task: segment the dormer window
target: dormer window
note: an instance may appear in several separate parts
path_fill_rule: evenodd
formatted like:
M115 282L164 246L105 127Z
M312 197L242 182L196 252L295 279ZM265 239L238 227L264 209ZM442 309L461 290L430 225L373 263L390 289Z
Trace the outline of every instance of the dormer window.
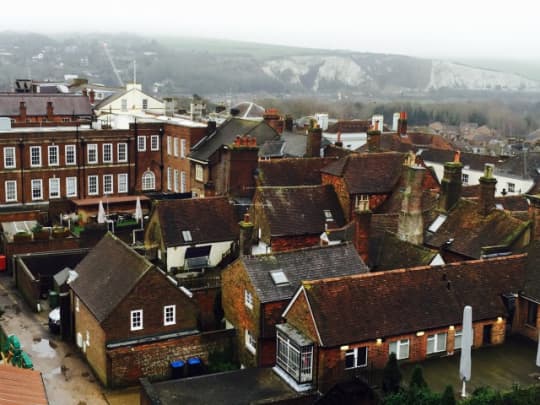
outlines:
M355 201L355 209L362 211L366 211L369 210L369 195L365 194L361 194L356 196Z
M324 210L324 213L326 222L331 222L335 219L333 219L332 212L329 210Z

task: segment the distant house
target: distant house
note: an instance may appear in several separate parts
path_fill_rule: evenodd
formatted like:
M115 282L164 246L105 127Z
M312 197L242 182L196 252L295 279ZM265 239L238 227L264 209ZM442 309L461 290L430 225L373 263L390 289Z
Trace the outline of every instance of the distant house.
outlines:
M170 347L186 348L181 339L191 340L191 349L200 354L200 345L193 342L198 332L198 311L191 298L160 270L113 235L108 233L85 258L75 267L78 277L71 284L73 303L74 330L77 345L100 381L106 386L114 386L137 383L138 378L145 376L164 378L170 374L169 363L179 358L181 354ZM146 364L145 357L152 357L152 364Z
M225 260L231 260L234 254L239 231L233 207L225 197L211 197L202 199L165 200L157 203L145 231L145 246L157 249L157 258L166 265L167 271L178 270L187 271L215 267Z
M115 93L97 103L94 109L97 116L104 114L133 114L139 112L147 112L159 115L165 114L165 104L164 102L142 92L142 87L140 84L133 83L126 85L126 91Z
M365 373L368 368L383 368L388 359L389 353L394 352L400 361L418 362L432 356L451 355L461 348L461 326L464 305L471 305L473 309L474 347L504 343L507 322L511 322L511 314L502 294L518 293L523 284L526 255L516 255L507 257L457 263L434 267L429 266L310 281L304 281L283 313L286 323L277 325L276 371L292 386L299 391L313 389L325 392L337 383Z
M344 244L336 246L319 247L262 255L241 257L222 272L222 302L226 321L235 328L239 360L246 367L263 367L275 364L275 325L281 321L281 314L303 280L309 280L363 273L369 271L351 244Z

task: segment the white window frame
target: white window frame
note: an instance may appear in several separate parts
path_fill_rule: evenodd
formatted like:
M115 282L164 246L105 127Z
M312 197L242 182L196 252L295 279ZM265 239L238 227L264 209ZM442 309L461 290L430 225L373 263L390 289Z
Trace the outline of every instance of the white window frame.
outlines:
M137 309L139 310L134 310L130 311L130 330L133 331L142 330L143 328L143 310L141 309Z
M173 155L176 157L180 156L179 155L179 146L178 139L179 138L175 137L173 139Z
M251 292L246 289L244 291L244 298L245 306L250 309L252 310L253 308L253 296Z
M180 142L180 156L181 158L185 158L186 154L186 139L181 139Z
M137 137L137 150L138 152L142 152L146 151L146 136L140 135L138 136Z
M97 164L98 162L98 145L96 144L88 144L87 147L87 163L90 164ZM94 155L94 159L91 159L91 154L93 153Z
M171 167L167 167L167 189L168 191L172 191L172 169Z
M4 184L5 197L5 201L8 202L14 202L18 201L17 186L17 181L15 180L6 180ZM11 193L15 196L13 197L9 198ZM9 187L13 187L12 191Z
M245 332L245 346L251 353L255 355L257 351L257 341L254 337L250 332L250 331L246 329Z
M68 165L75 165L76 163L76 145L65 145L65 164ZM68 158L72 155L72 159Z
M117 180L118 182L118 193L127 193L128 191L128 174L126 173L119 173L118 176ZM126 178L125 179L125 180L122 179Z
M176 305L168 305L163 307L163 322L164 326L175 325L176 323Z
M306 383L313 380L313 368L314 364L313 357L313 345L299 347L295 341L285 334L283 334L279 331L277 331L276 365L293 378L297 383Z
M76 197L77 195L77 177L66 177L66 196L69 197Z
M127 143L118 143L117 146L117 161L120 162L127 162L128 158L127 160L128 153L127 152L128 148L127 147Z
M167 155L171 155L172 147L172 140L171 136L167 135L167 140L166 138L167 146Z
M345 369L351 369L358 368L367 367L368 361L367 362L368 356L368 347L366 346L362 346L364 347L360 347L352 349L346 351L345 358ZM351 367L347 367L347 357L352 357L353 359L353 366ZM364 348L365 350L365 354L363 358L359 357L359 348L362 352Z
M454 341L454 350L461 350L462 346L462 341L463 331L461 330L455 330ZM455 343L459 341L459 344Z
M113 161L113 145L110 143L104 143L106 144L102 144L102 157L103 163L112 163ZM108 154L108 159L107 157Z
M155 190L156 184L155 174L152 171L148 170L143 173L141 180L141 187L143 191L146 191Z
M151 151L159 151L159 135L151 135Z
M142 100L142 110L147 110L148 108L148 100L149 99L145 98L143 99Z
M465 173L462 173L462 184L467 185L468 185L469 181L469 174Z
M41 179L32 179L31 182L31 196L33 201L38 200L43 200L43 180ZM34 194L34 190L39 191L39 196L35 195Z
M204 173L203 166L200 164L196 164L195 167L195 179L196 181L203 182L204 180Z
M447 343L447 332L441 332L441 333L429 335L427 337L426 353L428 355L440 353L446 351ZM430 344L433 347L430 351Z
M89 175L87 179L88 181L88 186L87 184L88 191L88 195L98 195L99 193L99 177L96 175ZM94 182L95 188L93 192L91 188L92 183L91 179L96 181Z
M185 171L181 171L180 174L180 192L183 193L187 192L187 176Z
M173 181L174 188L174 192L179 192L179 173L178 169L174 169L174 177L173 175L174 183Z
M395 353L396 355L397 360L408 359L410 356L410 340L408 339L403 339L395 341L389 343L389 354L391 353Z
M7 169L16 168L16 154L15 147L4 147L3 149L4 163L4 168Z
M114 176L111 174L106 174L104 175L103 176L103 194L113 194L114 192ZM109 184L110 188L111 189L107 189L106 187L107 183Z
M59 146L57 145L49 145L48 148L48 165L51 166L59 166ZM53 151L52 153L50 152ZM50 159L53 158L55 159Z
M515 183L512 183L508 182L507 184L508 188L508 192L510 193L514 193L515 191Z
M60 178L49 178L49 199L58 198L60 198L61 194ZM53 194L53 189L56 189L57 193Z
M42 165L41 146L30 146L29 150L30 156L30 166L33 167L41 167ZM36 162L34 162L34 154L35 150L37 153L36 158Z

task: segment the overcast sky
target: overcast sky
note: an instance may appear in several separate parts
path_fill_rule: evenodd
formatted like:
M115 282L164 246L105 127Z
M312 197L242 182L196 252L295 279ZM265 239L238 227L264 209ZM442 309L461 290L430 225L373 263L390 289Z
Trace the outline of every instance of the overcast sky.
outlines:
M540 26L539 20L540 3L530 0L499 1L469 0L432 1L418 0L376 0L372 1L338 0L326 1L286 0L205 0L197 1L183 0L139 1L105 0L81 1L63 0L43 1L27 0L23 2L7 0L0 5L0 30L22 30L48 33L77 31L132 32L142 34L179 35L241 40L318 48L341 49L431 57L449 57L540 60Z

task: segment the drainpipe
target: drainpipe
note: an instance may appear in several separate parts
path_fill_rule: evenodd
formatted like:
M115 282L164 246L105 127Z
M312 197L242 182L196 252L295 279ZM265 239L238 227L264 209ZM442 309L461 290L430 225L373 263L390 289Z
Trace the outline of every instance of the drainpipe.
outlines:
M24 204L26 203L25 198L25 192L24 171L24 163L23 159L24 153L24 143L23 138L19 138L19 144L18 142L19 150L19 157L20 165L21 189L21 195L22 203Z
M134 148L135 152L134 167L134 175L133 190L135 190L137 181L138 169L138 143L137 139L138 135L138 131L136 118L135 117L134 124L134 142L135 146Z
M160 150L160 176L161 190L163 193L164 189L164 180L163 182L164 174L164 167L163 146L164 128L162 125L159 129Z

